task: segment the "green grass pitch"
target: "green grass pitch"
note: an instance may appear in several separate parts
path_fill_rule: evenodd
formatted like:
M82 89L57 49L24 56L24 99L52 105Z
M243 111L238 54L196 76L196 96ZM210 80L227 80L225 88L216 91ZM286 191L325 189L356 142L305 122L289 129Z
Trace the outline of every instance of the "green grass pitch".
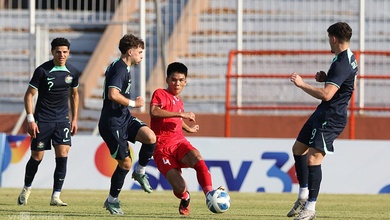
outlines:
M231 199L231 207L226 213L220 214L211 213L206 207L203 193L199 192L191 192L191 214L187 217L179 216L178 209L179 200L174 197L171 191L155 191L150 194L139 191L123 190L120 195L121 206L126 215L122 216L112 216L103 207L103 203L107 196L108 191L100 190L70 190L64 189L61 196L62 201L69 203L67 207L53 207L49 205L50 201L51 190L45 189L33 189L26 206L17 206L16 201L21 189L0 188L0 219L49 219L64 220L71 219L84 220L91 219L95 220L100 219L120 219L124 218L129 219L203 219L207 220L214 219L262 219L266 220L291 219L286 217L286 213L290 210L296 198L296 194L292 193L249 193L229 192ZM320 194L317 203L317 219L349 219L353 220L360 219L390 219L390 195L386 194L378 195L344 195Z

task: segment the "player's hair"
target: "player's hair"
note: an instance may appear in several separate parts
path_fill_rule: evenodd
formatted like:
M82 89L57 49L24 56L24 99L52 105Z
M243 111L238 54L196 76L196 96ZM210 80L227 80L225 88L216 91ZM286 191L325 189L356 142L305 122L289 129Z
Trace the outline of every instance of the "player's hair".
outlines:
M178 62L172 62L174 63L169 64L167 68L167 77L169 77L173 74L176 73L180 73L185 75L186 78L187 76L188 70L187 66L182 63Z
M141 47L143 50L144 48L144 41L136 36L132 34L125 34L120 40L119 45L119 49L122 54L125 54L128 50L132 48L136 48Z
M69 50L70 46L70 42L65 38L58 37L60 38L56 38L52 40L51 44L51 48L53 51L56 47L60 46L64 46L68 47Z
M345 42L349 42L352 36L352 30L350 26L347 23L343 22L337 22L329 27L327 30L328 34L337 38L341 43Z

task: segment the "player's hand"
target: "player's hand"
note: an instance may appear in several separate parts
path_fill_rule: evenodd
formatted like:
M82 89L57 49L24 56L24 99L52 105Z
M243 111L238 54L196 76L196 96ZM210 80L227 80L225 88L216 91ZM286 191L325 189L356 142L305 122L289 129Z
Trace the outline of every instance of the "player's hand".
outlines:
M41 133L39 131L39 129L36 123L34 122L29 122L28 125L28 133L32 138L36 138L37 134L37 133Z
M297 87L301 87L303 84L304 83L301 77L301 76L294 72L290 75L290 81L296 85Z
M192 112L186 112L182 114L182 118L189 119L189 121L191 121L196 122L195 118L195 114Z
M324 71L321 71L317 72L315 76L315 80L318 82L325 82L327 78L327 76L325 72Z
M78 129L78 125L77 122L73 121L71 124L71 136L73 136L77 133Z
M144 106L145 102L143 98L144 97L139 96L137 98L136 96L135 103L136 103L135 107L140 107Z
M188 131L186 132L190 133L194 133L198 132L199 128L199 125L192 125L194 126L189 126Z

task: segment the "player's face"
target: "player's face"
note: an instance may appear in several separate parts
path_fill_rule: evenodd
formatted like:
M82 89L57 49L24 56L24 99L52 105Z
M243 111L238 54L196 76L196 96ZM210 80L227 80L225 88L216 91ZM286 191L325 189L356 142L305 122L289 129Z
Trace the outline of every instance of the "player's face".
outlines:
M136 65L140 63L142 61L143 57L143 51L145 50L140 47L137 48L133 48L129 49L129 54L131 58L131 63L132 65Z
M57 66L63 66L65 65L69 55L70 51L68 47L66 46L58 46L52 50L52 52L54 63Z
M174 73L170 76L166 78L166 82L168 85L168 89L173 95L178 96L181 92L186 84L187 83L185 75L181 73L175 72L177 73Z

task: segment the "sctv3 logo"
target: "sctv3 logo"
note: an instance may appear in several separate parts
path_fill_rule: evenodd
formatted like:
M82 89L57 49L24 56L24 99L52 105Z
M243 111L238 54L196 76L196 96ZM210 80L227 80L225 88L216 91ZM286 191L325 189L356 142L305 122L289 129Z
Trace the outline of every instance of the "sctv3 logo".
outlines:
M275 178L281 181L283 187L282 192L292 192L292 184L296 183L295 172L294 167L289 167L288 172L283 171L282 169L289 159L289 154L285 152L264 152L259 159L263 160L272 161L271 166L266 167L262 167L259 169L265 169L267 177L271 178ZM215 169L220 169L229 191L240 191L245 179L247 176L250 169L253 165L253 161L242 161L239 167L239 169L236 175L233 174L232 168L231 164L229 160L205 160L206 163L210 170ZM147 172L149 178L149 182L152 188L156 188L160 185L163 190L172 190L172 188L168 182L162 174L154 175ZM266 187L259 186L256 191L259 192L266 192ZM155 162L151 160L148 165L149 169L152 167L156 168ZM134 183L130 189L142 189L138 184ZM136 167L137 163L133 166Z

